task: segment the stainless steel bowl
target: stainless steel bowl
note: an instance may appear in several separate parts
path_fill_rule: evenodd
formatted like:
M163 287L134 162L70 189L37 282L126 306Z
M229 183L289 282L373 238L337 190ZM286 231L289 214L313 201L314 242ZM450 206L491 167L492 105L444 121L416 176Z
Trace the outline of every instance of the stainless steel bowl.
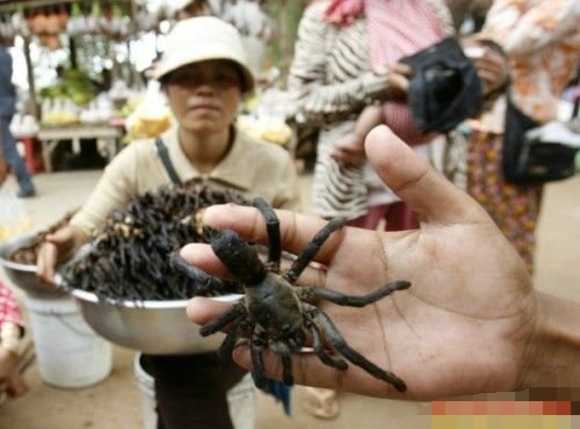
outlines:
M149 354L193 354L214 351L218 349L224 339L224 335L220 333L203 338L199 333L199 327L188 320L186 314L186 309L187 300L156 301L100 300L95 294L81 290L75 289L72 294L79 306L82 315L89 325L99 334L113 343ZM221 301L236 303L242 295L228 295L220 297L212 298Z
M10 260L9 257L15 251L29 243L39 232L29 232L13 237L10 239L0 242L0 264L13 284L28 294L39 297L54 297L64 295L65 291L57 289L55 287L41 281L36 275L36 266L34 265L17 263Z

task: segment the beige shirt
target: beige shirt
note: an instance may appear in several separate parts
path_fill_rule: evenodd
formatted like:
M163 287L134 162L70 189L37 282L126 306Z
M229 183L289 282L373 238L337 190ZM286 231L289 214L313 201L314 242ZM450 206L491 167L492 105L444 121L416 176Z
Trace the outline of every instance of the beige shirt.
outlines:
M237 191L249 198L261 196L274 207L295 210L300 210L300 199L296 169L289 153L277 145L257 141L238 130L232 149L210 174L202 174L193 167L182 150L177 138L177 128L172 128L161 136L168 149L169 156L181 180L199 179L213 185ZM103 175L86 202L70 222L88 234L102 225L112 209L125 207L131 199L138 195L172 183L158 154L153 139L134 141L119 153L106 168Z

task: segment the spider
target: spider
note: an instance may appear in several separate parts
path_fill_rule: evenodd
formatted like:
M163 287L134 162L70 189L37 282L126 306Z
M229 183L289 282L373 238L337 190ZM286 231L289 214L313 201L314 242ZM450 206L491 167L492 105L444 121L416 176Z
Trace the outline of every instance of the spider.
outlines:
M235 279L220 279L209 275L197 267L190 265L177 254L171 256L171 264L201 286L223 290L243 290L244 298L227 311L201 327L200 334L206 336L213 334L231 324L231 329L218 350L221 359L231 359L233 349L241 337L248 337L253 365L252 376L257 388L264 388L267 382L261 351L267 348L280 356L283 369L282 377L285 384L292 385L291 353L300 351L309 335L312 339L314 352L324 364L342 371L348 368L347 360L375 377L388 383L402 393L406 390L405 382L391 372L382 369L350 347L328 315L314 305L320 298L342 306L362 307L375 302L395 291L409 288L411 284L405 280L388 283L365 295L351 296L322 287L299 287L294 284L329 236L344 225L346 219L336 218L328 222L293 261L289 269L282 271L280 267L282 251L279 221L272 207L261 198L257 198L252 202L265 218L269 242L267 261L262 263L255 247L242 240L234 231L226 230L217 233L211 241L211 248L232 274ZM343 358L328 350L328 342Z

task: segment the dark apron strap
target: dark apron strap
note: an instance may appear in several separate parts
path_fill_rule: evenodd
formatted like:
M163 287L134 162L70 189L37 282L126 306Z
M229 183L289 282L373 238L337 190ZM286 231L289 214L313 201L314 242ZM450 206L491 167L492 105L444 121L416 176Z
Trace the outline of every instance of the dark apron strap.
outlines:
M159 156L162 161L165 168L170 178L175 185L181 185L182 183L169 157L169 154L167 148L161 138L157 136L155 143L157 150Z

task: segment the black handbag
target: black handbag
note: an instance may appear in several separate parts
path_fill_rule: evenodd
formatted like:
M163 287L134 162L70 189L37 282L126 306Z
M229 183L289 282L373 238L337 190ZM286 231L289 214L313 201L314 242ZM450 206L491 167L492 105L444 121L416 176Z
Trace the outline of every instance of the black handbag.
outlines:
M465 119L475 114L480 108L482 101L482 85L475 66L470 59L466 57L457 39L449 37L412 55L404 58L399 61L409 64L412 69L409 85L408 96L408 103L418 128L423 132L436 131L448 131L452 130Z
M504 139L502 153L502 167L505 180L518 185L541 185L545 183L566 179L574 175L576 171L575 161L577 149L560 142L543 139L531 139L525 136L531 130L540 126L538 122L528 116L515 106L508 95Z

